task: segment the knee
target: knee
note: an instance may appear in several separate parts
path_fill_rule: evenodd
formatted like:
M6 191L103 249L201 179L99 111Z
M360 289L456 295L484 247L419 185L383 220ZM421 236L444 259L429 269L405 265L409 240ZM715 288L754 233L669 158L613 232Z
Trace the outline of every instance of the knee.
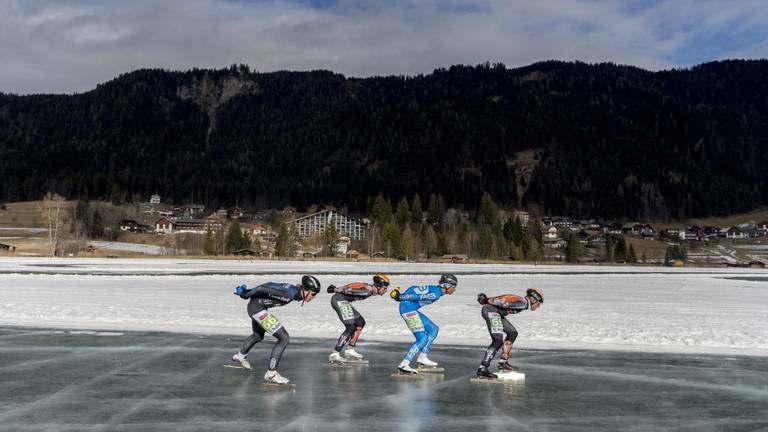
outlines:
M512 330L512 331L507 332L507 337L505 338L511 342L514 342L518 335L518 333L516 330Z
M500 349L503 344L503 340L501 336L496 334L495 334L493 335L492 336L492 341L491 346L495 348L496 349Z
M287 331L286 332L283 328L282 330L276 333L275 336L277 338L278 342L279 343L287 345L290 341L290 336Z
M416 343L420 348L425 346L427 343L429 339L428 335L424 332L420 332L416 334Z
M361 316L357 318L356 322L356 326L361 328L365 326L366 322L362 316Z
M356 330L356 325L353 323L345 323L345 329L344 333L346 333L350 335L354 333Z

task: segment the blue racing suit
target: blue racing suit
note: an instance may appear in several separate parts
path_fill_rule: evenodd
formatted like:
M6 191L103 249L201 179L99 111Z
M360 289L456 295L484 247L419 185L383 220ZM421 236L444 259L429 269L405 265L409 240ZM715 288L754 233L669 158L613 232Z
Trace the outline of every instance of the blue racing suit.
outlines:
M423 306L431 304L442 297L443 293L440 287L436 285L426 285L422 286L412 286L399 295L400 302L399 311L409 329L417 339L411 346L405 357L406 361L410 362L420 353L428 354L434 341L437 336L439 328L423 314L418 310Z

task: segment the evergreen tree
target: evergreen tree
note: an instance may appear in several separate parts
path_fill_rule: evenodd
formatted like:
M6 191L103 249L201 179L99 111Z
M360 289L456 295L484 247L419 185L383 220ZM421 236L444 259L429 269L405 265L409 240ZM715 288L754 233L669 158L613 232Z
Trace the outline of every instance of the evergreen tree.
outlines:
M111 203L116 206L120 205L123 201L122 192L118 184L113 182L112 187L108 198Z
M493 241L494 243L493 232L490 226L485 225L481 230L478 240L478 253L480 257L485 258L490 258L493 254Z
M226 238L225 253L227 254L231 254L239 250L247 248L250 246L250 241L243 234L238 221L237 220L233 220L228 229Z
M529 232L531 237L539 244L542 244L543 240L543 233L542 229L543 225L539 219L534 219L529 222L528 228L527 232Z
M616 240L616 245L614 249L613 256L614 261L618 262L622 262L627 261L627 249L625 240L623 236L618 236Z
M90 227L90 232L89 237L98 239L104 237L104 229L103 220L101 214L98 210L95 210L93 214L92 221Z
M203 244L203 255L216 255L216 247L214 235L211 229L207 228Z
M490 227L495 231L498 223L498 210L497 206L488 192L486 192L481 196L480 205L478 209L478 222L481 226L486 225Z
M439 195L431 194L427 210L427 219L428 223L434 226L438 226L442 223L443 217L445 213L445 206L444 202L443 197Z
M516 216L513 223L512 228L512 241L516 246L520 246L522 243L523 233L523 229L522 224L518 216Z
M225 231L223 227L215 232L214 240L215 250L215 255L224 255L226 252L226 240Z
M426 225L425 227L423 239L423 246L424 252L427 258L428 259L436 254L437 246L437 236L434 229L431 225Z
M384 247L388 257L398 256L400 251L400 232L396 224L392 222L390 222L383 227L381 236Z
M412 222L416 224L421 224L423 217L423 212L422 208L421 201L419 194L418 193L413 196L411 207Z
M410 227L406 225L401 237L400 248L400 256L407 260L413 257L414 244L415 242L414 238L414 234Z
M380 193L375 199L373 204L371 217L378 226L382 227L386 224L390 222L392 218L392 207L390 202Z
M338 248L338 235L335 224L335 220L333 218L327 225L324 231L323 236L323 256L335 256Z
M575 233L571 232L567 235L566 258L567 262L572 263L578 263L581 256L581 245L579 236Z
M286 257L290 256L292 251L292 247L291 243L292 241L287 224L283 220L279 224L278 231L276 239L275 254L280 257Z
M395 219L401 230L410 222L411 218L411 214L408 202L406 198L402 198L397 206L395 215Z
M637 259L635 250L632 244L630 244L629 247L628 255L627 259L629 263L634 264L637 262Z

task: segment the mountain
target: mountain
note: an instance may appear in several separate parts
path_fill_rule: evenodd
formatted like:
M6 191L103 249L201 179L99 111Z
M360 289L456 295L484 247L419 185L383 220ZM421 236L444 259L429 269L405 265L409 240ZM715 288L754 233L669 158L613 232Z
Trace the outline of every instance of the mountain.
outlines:
M342 206L363 212L380 191L394 201L403 196L442 194L447 204L474 209L485 190L503 205L521 205L538 212L588 218L680 218L730 214L749 210L768 201L768 61L721 61L686 69L652 72L629 66L548 61L512 70L502 65L455 66L426 75L349 78L326 71L255 73L245 66L181 72L141 70L125 74L86 93L70 95L0 95L0 201L38 199L48 189L70 196L102 197L117 191L142 199L155 192L174 200L258 207L307 206L314 203Z

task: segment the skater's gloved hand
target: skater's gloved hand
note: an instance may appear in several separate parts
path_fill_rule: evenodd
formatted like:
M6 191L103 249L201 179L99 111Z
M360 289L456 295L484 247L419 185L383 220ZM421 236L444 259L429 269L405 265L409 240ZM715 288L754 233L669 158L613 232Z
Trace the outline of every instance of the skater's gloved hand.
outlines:
M335 285L329 285L327 288L327 293L334 293L335 289L336 289Z
M477 297L477 300L479 304L484 305L488 303L488 298L486 294L484 293L479 293Z
M244 298L244 296L247 291L247 286L244 284L237 286L234 293L234 294L239 296L242 298Z
M399 289L400 289L399 287L394 289L390 292L390 297L396 301L400 302L400 294Z

